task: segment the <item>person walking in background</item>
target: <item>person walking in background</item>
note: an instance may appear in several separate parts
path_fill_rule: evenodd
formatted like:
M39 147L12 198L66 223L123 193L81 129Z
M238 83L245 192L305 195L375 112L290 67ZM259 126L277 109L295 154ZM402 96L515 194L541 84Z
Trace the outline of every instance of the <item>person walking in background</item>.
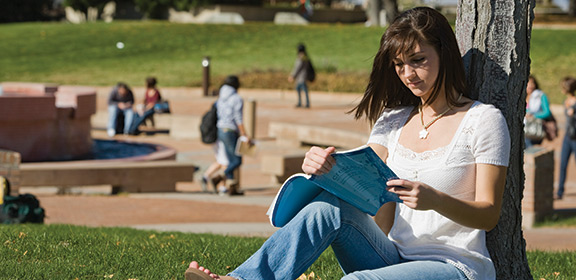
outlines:
M240 86L238 77L232 75L227 77L220 89L218 99L216 103L218 120L217 122L218 134L218 139L223 142L226 156L228 160L228 165L224 172L226 180L225 185L230 195L237 195L242 193L239 189L239 179L235 177L235 173L242 163L242 157L236 154L236 146L239 138L244 136L247 141L250 141L243 124L243 99L239 96L237 91Z
M145 94L142 106L138 111L141 111L134 117L134 121L131 126L129 133L133 135L140 134L139 127L146 119L152 119L155 112L154 108L157 103L161 101L161 96L159 91L156 86L157 84L157 79L154 77L147 77L145 81L146 83L146 87Z
M115 136L116 132L116 128L118 116L121 111L124 116L123 134L129 134L131 126L133 122L134 114L133 110L134 98L132 91L126 83L119 82L112 90L109 95L108 102L108 108L109 118L107 126L107 133L109 137Z
M297 46L297 58L294 65L293 69L289 77L289 82L295 82L296 90L298 94L298 102L296 107L302 107L302 99L301 94L304 93L306 101L305 108L310 108L309 94L307 82L309 78L311 69L311 63L307 53L306 48L302 43Z
M212 184L213 192L218 193L224 194L229 190L224 186L224 188L218 188L224 185L220 184L225 180L225 177L218 173L221 169L225 169L229 164L228 158L227 158L225 146L221 140L216 140L216 142L212 144L215 156L215 160L206 170L202 175L201 184L202 189L204 192L208 192L208 183Z
M347 280L374 279L455 279L496 279L496 272L486 245L486 233L497 225L500 215L511 145L507 123L500 110L491 105L472 100L466 82L464 67L456 39L451 26L445 17L436 10L428 7L419 7L404 12L387 28L382 38L366 91L361 101L353 110L356 119L365 117L373 126L367 145L401 178L387 181L387 190L397 195L403 203L390 202L383 205L374 218L327 191L322 191L293 218L269 238L256 253L226 276L218 276L192 260L186 273L186 280L233 279L295 279L307 270L330 245ZM305 155L302 170L307 174L320 176L330 171L335 163L334 156L335 148L312 147Z
M568 163L570 156L574 153L576 157L576 99L575 95L576 89L576 79L572 77L564 77L561 82L561 87L562 93L566 95L566 98L563 104L566 119L565 134L563 139L561 151L560 170L556 199L562 199L564 194Z
M536 79L533 75L530 75L527 84L526 93L527 91L526 100L526 113L524 121L525 125L534 119L538 119L542 120L542 126L544 121L548 119L552 116L550 110L549 101L545 93L539 89L539 85ZM542 143L544 136L541 138L533 138L525 137L525 148L528 148L534 145L538 145Z

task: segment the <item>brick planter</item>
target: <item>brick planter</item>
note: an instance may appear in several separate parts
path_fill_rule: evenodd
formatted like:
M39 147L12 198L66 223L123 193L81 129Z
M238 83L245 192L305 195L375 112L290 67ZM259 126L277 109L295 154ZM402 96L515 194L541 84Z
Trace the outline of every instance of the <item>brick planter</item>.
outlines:
M526 149L524 156L525 187L523 192L522 207L523 226L530 229L536 221L540 221L548 215L552 214L553 210L554 164L554 150L546 148L534 148Z
M49 161L54 161L76 159L90 155L92 150L91 127L91 116L96 112L96 90L92 88L68 86L57 86L52 84L30 83L9 83L2 83L2 93L0 97L0 149L15 151L20 153L22 162Z

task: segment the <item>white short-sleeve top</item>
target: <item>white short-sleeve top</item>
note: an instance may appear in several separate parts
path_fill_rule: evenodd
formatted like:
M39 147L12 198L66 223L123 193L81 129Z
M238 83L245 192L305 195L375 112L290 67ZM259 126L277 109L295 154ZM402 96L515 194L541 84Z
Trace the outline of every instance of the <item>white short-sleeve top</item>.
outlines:
M374 126L368 142L382 145L388 149L387 163L399 178L422 182L435 188L440 191L457 198L470 201L475 199L476 164L488 164L508 167L510 148L510 137L506 122L500 111L493 106L476 101L467 112L449 145L430 151L416 153L398 143L401 131L414 107L404 107L385 110ZM389 237L395 244L404 258L412 260L436 260L453 264L464 272L469 279L495 279L495 270L486 247L485 231L460 225L432 210L414 210L398 202L394 222Z

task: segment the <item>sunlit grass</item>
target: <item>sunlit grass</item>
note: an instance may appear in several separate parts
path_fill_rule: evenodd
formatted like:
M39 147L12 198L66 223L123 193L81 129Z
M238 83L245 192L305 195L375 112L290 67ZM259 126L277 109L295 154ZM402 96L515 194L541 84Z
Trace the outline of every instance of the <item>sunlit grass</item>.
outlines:
M300 42L305 43L319 73L317 82L312 85L313 90L332 91L361 92L365 89L373 58L378 48L380 37L385 29L376 27L368 28L361 24L313 24L306 26L275 25L271 23L249 23L242 25L201 25L172 23L164 21L116 21L112 23L97 22L77 25L62 23L24 23L0 25L0 81L52 82L61 84L112 85L121 80L133 85L142 85L145 77L151 75L158 76L161 86L200 86L202 81L202 57L211 56L212 84L219 84L226 75L236 74L246 78L245 87L275 88L292 88L286 79L293 65L296 55L296 45ZM560 103L564 99L559 89L559 80L566 75L576 76L576 30L556 30L534 29L531 38L531 72L535 74L543 89L554 103ZM122 50L116 47L116 42L123 42L125 46Z
M196 260L219 274L225 274L238 266L258 249L266 239L203 234L146 231L124 228L94 228L66 225L0 225L0 278L5 279L183 279L183 274L191 260ZM528 251L528 260L534 279L576 279L576 251L556 252ZM313 265L306 273L309 279L340 279L343 275L332 250L328 249Z

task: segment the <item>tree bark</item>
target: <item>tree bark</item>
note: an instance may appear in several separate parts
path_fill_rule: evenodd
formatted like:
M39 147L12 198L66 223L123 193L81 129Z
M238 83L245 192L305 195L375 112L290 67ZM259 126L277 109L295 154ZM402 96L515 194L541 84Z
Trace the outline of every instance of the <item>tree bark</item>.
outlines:
M386 16L386 20L388 25L392 23L398 14L399 13L398 9L397 0L383 0L383 7L385 10Z
M367 0L367 3L366 12L368 20L367 25L370 26L378 26L380 25L380 21L379 14L382 7L381 4L380 0Z
M468 81L473 96L482 102L492 104L501 110L507 121L511 138L511 153L501 214L498 226L487 234L487 245L496 269L497 279L532 279L526 256L526 246L521 226L522 216L521 207L524 185L523 158L523 120L525 113L525 90L528 76L530 71L529 47L535 1L509 0L473 0L471 1L459 1L458 12L456 23L456 34L464 59Z

